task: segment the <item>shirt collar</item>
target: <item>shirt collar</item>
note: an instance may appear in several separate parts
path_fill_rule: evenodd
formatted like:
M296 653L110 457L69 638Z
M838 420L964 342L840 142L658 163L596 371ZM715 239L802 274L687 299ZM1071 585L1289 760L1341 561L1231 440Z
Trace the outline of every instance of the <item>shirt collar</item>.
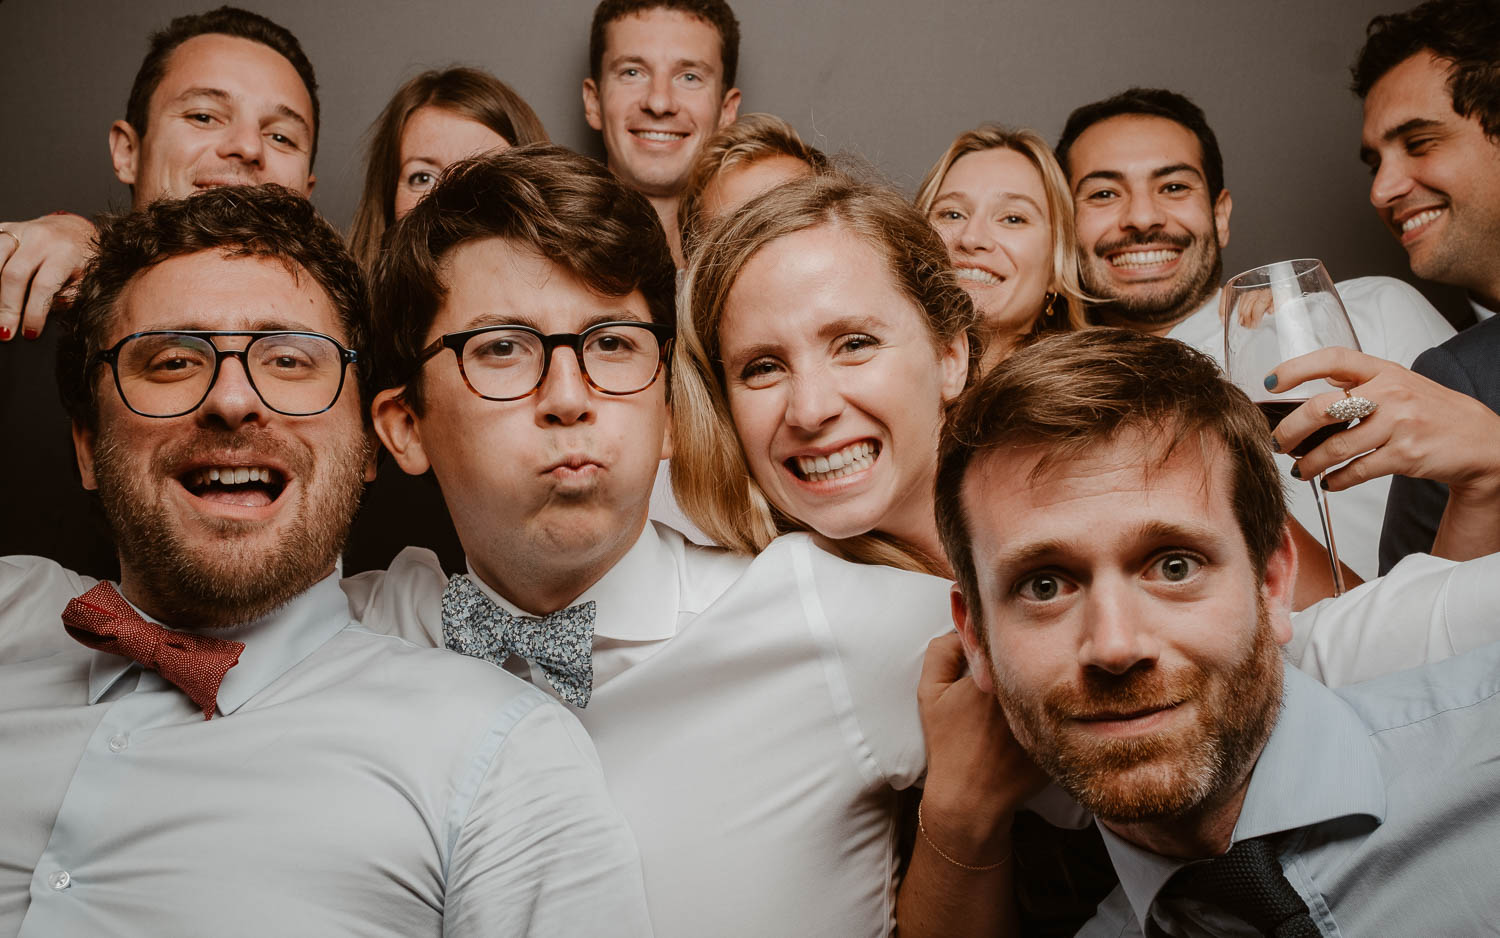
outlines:
M217 710L222 715L229 715L351 623L347 600L339 586L340 574L336 571L280 608L261 618L241 626L208 632L214 637L244 642L245 646L237 664L226 673L217 695ZM88 703L95 704L123 676L140 665L127 657L94 650L90 666ZM161 623L132 605L148 622Z
M608 572L568 605L573 606L592 601L596 602L595 636L611 640L645 642L671 638L676 634L680 600L679 579L675 557L653 523L647 522L635 543ZM512 615L527 618L539 618L519 608L481 579L469 562L468 575L483 593Z
M1496 310L1489 309L1470 296L1469 303L1475 314L1477 322L1482 322L1493 317L1497 314Z
M1283 702L1278 720L1254 768L1230 844L1349 816L1366 814L1380 823L1384 818L1386 801L1384 781L1368 730L1351 707L1330 690L1285 662ZM1124 891L1143 933L1148 933L1147 918L1158 893L1186 861L1162 856L1127 842L1100 824L1101 832Z

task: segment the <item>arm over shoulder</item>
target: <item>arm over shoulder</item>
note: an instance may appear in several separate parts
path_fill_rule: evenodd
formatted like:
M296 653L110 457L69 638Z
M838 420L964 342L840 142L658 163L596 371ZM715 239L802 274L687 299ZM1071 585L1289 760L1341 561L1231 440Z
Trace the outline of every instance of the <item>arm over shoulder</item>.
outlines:
M0 662L13 662L39 657L76 644L61 627L61 613L69 601L85 592L98 582L93 578L80 575L48 559L34 556L0 556Z
M1323 601L1292 616L1293 638L1285 648L1289 661L1333 688L1438 661L1500 640L1500 553L1460 563L1416 553L1402 560L1387 575L1366 583L1344 595Z

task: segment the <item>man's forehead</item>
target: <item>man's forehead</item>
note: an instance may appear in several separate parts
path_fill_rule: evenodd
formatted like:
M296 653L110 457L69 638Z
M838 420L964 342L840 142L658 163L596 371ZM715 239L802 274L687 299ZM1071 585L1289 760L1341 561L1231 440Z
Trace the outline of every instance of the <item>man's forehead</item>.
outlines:
M1438 120L1458 117L1453 109L1449 78L1452 63L1424 50L1399 63L1374 83L1365 99L1363 135L1367 144L1377 143L1404 124L1417 119Z
M343 340L345 334L331 300L317 280L292 261L275 257L234 255L230 249L212 249L168 258L134 275L119 295L113 329L116 340L131 332L159 330L315 331Z
M233 95L233 90L223 86L232 82L231 70L251 69L264 75L267 80L244 90L260 94L271 92L276 77L292 82L299 93L295 100L282 102L311 126L311 94L292 62L274 48L252 39L220 33L206 33L184 40L169 53L163 66L162 77L152 95L152 104L165 103L191 89L201 89Z
M1160 167L1179 164L1189 165L1202 174L1203 158L1201 143L1192 130L1172 119L1154 115L1129 114L1110 117L1091 125L1081 133L1069 151L1070 171L1075 180L1096 172L1140 170L1149 171Z
M1192 433L1177 437L1127 428L1105 441L1070 452L1042 443L998 447L977 454L964 478L961 494L976 544L982 539L983 525L1004 526L1005 540L1047 537L1066 531L1087 536L1102 532L1116 522L1127 523L1120 510L1126 498L1130 507L1166 512L1163 520L1181 520L1189 516L1214 516L1231 511L1228 448L1212 435Z
M668 59L698 62L717 73L723 72L722 38L716 26L696 14L663 6L630 12L607 23L604 32L605 39L603 56L606 63L629 59L653 60Z
M504 323L520 323L551 332L577 331L592 323L614 319L651 321L649 307L639 289L623 296L612 296L599 292L571 269L546 257L529 245L498 236L465 242L447 253L440 264L445 291L439 314L444 332Z

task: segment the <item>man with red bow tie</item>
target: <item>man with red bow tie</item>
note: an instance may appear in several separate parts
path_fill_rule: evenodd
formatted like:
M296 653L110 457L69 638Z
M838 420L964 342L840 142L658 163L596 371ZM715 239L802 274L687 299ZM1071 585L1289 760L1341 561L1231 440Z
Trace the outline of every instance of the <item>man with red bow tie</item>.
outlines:
M92 582L39 557L0 558L0 891L0 934L60 936L104 934L649 934L637 850L603 785L593 748L575 718L537 689L483 662L370 633L351 620L336 562L373 462L360 370L367 299L360 273L335 233L300 196L272 187L228 187L151 208L106 225L61 337L58 380L70 414L82 483L96 493L115 536L122 574L119 584ZM2 636L33 634L40 620L55 622L50 651Z

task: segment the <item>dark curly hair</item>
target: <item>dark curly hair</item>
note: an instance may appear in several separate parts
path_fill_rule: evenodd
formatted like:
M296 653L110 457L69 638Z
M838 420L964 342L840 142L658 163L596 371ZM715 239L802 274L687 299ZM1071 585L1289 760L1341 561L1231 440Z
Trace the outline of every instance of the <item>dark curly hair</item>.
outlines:
M369 306L366 282L335 228L319 216L305 197L268 183L260 186L228 186L211 189L181 200L160 200L139 211L103 219L97 238L97 252L86 268L74 300L60 320L56 374L62 402L75 424L97 429L97 376L92 367L95 355L107 346L119 296L135 276L170 258L216 249L228 258L255 257L278 259L293 273L306 272L327 294L344 330L343 343L359 351L357 391L368 385L364 349Z
M645 197L624 187L601 163L554 144L532 144L451 164L436 187L388 232L386 245L373 274L372 346L379 387L406 386L402 397L420 415L422 404L419 355L447 291L442 272L443 259L459 245L480 239L502 238L529 249L571 272L596 292L619 298L640 290L655 322L675 326L675 269L658 216Z
M1411 56L1427 51L1449 63L1448 83L1454 112L1465 118L1476 117L1490 140L1500 142L1500 4L1493 0L1430 0L1406 12L1375 16L1367 26L1367 39L1351 69L1353 90L1362 100L1384 75Z

